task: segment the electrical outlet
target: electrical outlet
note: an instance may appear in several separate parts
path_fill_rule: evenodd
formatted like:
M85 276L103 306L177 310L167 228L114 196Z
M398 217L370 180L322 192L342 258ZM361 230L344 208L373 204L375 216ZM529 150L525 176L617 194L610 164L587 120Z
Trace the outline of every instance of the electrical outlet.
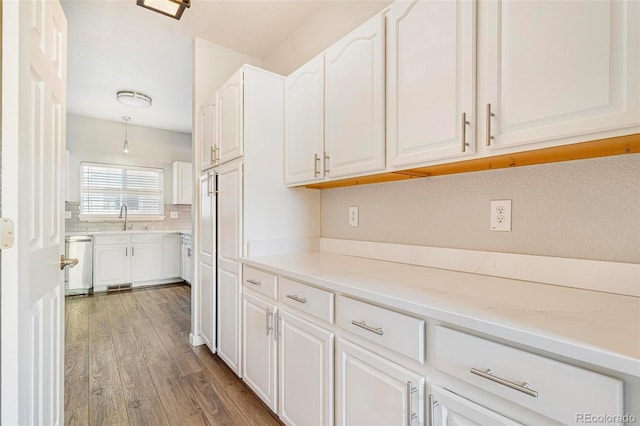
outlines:
M349 217L348 219L350 228L351 227L358 227L358 214L359 216L358 207L356 206L350 206L349 209Z
M170 218L173 219L177 219L179 214L178 213L177 211L171 211L170 214Z
M512 217L511 210L511 200L491 200L491 218L490 229L493 231L511 231L511 221Z
M65 211L65 219L71 219L72 217L72 212L70 211Z

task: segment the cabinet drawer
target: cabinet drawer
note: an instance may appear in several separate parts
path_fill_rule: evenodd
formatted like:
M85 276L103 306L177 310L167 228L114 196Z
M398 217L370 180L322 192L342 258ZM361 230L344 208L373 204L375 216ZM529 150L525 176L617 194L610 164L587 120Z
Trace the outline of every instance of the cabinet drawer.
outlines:
M243 286L254 291L262 294L273 299L277 299L277 278L274 274L244 265L243 268Z
M338 295L336 311L336 321L339 326L357 335L361 336L422 363L424 362L425 340L425 321L376 306Z
M130 244L130 235L94 235L94 245L104 245L125 244Z
M334 294L330 292L323 290L304 284L285 278L281 278L279 287L278 296L279 301L300 310L329 323L333 323L333 310Z
M622 381L544 357L446 328L437 326L435 330L435 367L439 370L565 424L576 424L576 413L605 413L613 415L622 415L623 407L623 385Z

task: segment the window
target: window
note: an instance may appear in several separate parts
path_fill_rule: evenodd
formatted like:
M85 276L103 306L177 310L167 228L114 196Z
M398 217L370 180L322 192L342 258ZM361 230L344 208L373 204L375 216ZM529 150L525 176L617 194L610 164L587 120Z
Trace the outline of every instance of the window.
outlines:
M126 204L129 218L152 219L164 219L164 169L117 165L81 162L81 189L80 218L85 220L98 219L110 219L118 216L122 204Z

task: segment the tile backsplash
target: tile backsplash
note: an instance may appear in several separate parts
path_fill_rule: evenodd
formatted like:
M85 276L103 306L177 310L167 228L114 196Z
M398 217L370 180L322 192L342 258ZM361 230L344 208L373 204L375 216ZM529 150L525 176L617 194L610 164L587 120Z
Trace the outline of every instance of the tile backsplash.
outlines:
M164 209L165 219L161 221L141 221L129 219L129 223L133 226L132 230L144 230L145 226L150 230L190 230L192 225L192 205L179 205L165 204ZM71 212L71 218L65 219L66 232L78 232L115 231L122 230L123 223L123 219L117 219L110 221L90 222L79 219L80 202L66 202L65 209L67 212ZM171 212L177 212L179 216L175 219L171 218Z

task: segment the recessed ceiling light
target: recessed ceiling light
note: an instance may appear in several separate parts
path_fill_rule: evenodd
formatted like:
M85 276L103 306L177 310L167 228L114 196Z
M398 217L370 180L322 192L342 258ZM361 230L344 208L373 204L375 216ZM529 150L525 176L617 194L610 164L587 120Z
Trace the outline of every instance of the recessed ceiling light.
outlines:
M137 5L154 11L178 20L180 19L185 9L191 7L191 0L137 0Z
M152 104L152 99L147 95L143 94L139 92L127 90L118 91L116 97L119 102L125 105L137 108L149 108Z

